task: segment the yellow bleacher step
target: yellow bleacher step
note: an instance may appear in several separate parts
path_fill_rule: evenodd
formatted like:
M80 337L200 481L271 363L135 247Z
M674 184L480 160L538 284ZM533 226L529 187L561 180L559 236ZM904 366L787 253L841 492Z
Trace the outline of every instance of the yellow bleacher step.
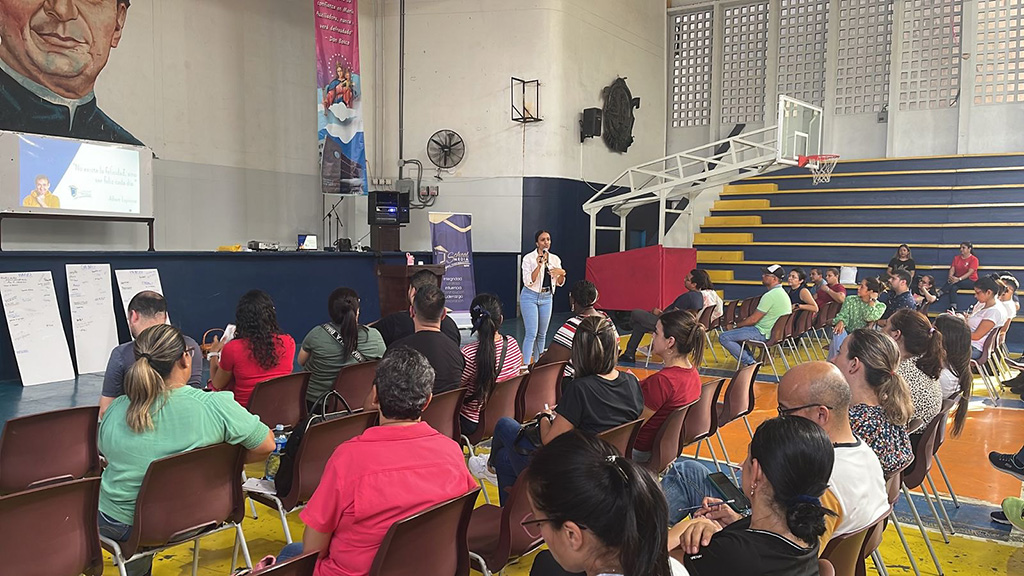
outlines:
M771 183L757 183L755 184L737 184L724 186L722 195L752 194L777 192L778 188L777 184Z
M730 200L724 200L720 199L715 201L713 210L756 210L770 207L770 201L767 199L752 199Z
M709 233L699 232L694 234L693 244L748 244L753 242L753 233Z
M742 262L744 259L744 253L741 251L697 251L697 263L711 263L734 262Z
M704 218L702 226L710 227L725 226L757 226L761 225L761 217L756 215L745 215L741 216L709 216Z
M720 282L729 282L734 280L734 272L731 270L707 270L710 280L715 283Z

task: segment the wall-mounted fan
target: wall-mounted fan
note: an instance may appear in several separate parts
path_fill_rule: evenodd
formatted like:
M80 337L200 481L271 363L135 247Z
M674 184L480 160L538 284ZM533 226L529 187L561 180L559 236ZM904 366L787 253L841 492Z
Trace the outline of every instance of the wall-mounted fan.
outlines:
M438 176L439 180L441 170L448 170L453 168L461 162L465 154L465 143L461 136L453 130L443 129L436 132L427 140L427 153L430 160L438 169Z

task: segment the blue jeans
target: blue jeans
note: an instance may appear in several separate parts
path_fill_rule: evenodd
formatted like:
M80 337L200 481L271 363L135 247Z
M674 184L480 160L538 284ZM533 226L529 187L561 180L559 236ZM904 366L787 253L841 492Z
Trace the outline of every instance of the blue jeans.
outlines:
M489 464L495 471L498 481L499 503L504 506L508 490L512 487L520 473L527 467L532 453L537 447L524 438L519 442L518 449L528 453L525 455L516 450L516 441L521 425L512 418L504 417L496 422L492 440Z
M740 341L749 340L766 341L767 339L755 326L739 327L719 334L719 340L723 347L731 353L734 357L739 359L742 365L746 365L753 364L755 361L749 352L743 352L742 358L740 357L741 349Z
M299 556L303 554L303 543L301 542L294 542L285 546L276 558L276 564L282 563L286 561Z
M525 334L522 346L522 355L526 364L538 360L545 347L546 335L551 318L553 297L551 292L539 293L524 287L520 295L520 307L525 327Z
M942 294L935 304L938 305L948 297L948 305L944 307L940 307L939 310L945 310L950 307L954 307L961 311L967 310L964 308L960 308L959 304L957 291L961 289L966 290L972 290L974 287L974 282L968 278L956 283L947 283L940 288Z
M838 355L842 342L848 337L848 332L844 330L838 334L834 334L830 345L829 346L829 352L826 360L830 362Z
M979 360L981 356L982 352L982 351L972 346L971 349L971 358L975 360Z
M112 518L100 511L98 524L100 535L122 544L126 543L131 534L132 526L120 522ZM141 576L151 574L153 556L147 556L125 565L126 571L129 576Z
M705 497L719 497L714 485L708 478L710 471L700 462L681 457L674 462L660 482L668 503L669 519L669 524L676 524L695 510L694 506L701 505Z

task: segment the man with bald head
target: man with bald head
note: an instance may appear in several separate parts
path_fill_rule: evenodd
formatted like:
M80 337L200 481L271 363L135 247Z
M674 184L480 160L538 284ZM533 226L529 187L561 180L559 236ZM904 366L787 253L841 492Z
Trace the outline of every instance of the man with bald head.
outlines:
M134 340L147 328L167 322L167 303L162 295L154 291L142 291L135 295L128 304L127 317L130 332L133 340L115 347L111 353L104 375L100 403L100 418L116 397L124 394L123 381L125 373L135 363ZM191 375L187 384L196 388L203 388L201 352L197 343L190 337L184 336L186 346L193 358Z
M831 537L854 533L867 527L889 512L887 493L880 463L872 449L854 435L849 422L850 389L839 369L827 362L810 362L795 366L786 372L778 385L778 415L783 416L798 416L815 422L825 430L834 446L835 461L828 489L821 498L822 505L836 512L836 517L826 516L826 531L821 540L821 550ZM702 504L704 497L719 497L708 478L709 472L704 464L680 457L662 480L662 487L668 497L671 524L679 521L685 516L682 511ZM722 505L721 509L707 516L713 519L720 513L728 524L731 511Z

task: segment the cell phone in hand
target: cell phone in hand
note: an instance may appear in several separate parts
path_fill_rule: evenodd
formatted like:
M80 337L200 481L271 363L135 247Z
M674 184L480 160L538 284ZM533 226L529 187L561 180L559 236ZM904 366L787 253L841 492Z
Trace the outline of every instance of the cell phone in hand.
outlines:
M220 340L221 342L226 344L229 341L233 339L235 335L236 327L234 324L228 324L225 328L222 336Z
M734 501L728 505L736 512L743 515L747 515L751 507L750 502L740 489L735 486L725 473L715 472L708 477L713 484L716 490L724 501Z

